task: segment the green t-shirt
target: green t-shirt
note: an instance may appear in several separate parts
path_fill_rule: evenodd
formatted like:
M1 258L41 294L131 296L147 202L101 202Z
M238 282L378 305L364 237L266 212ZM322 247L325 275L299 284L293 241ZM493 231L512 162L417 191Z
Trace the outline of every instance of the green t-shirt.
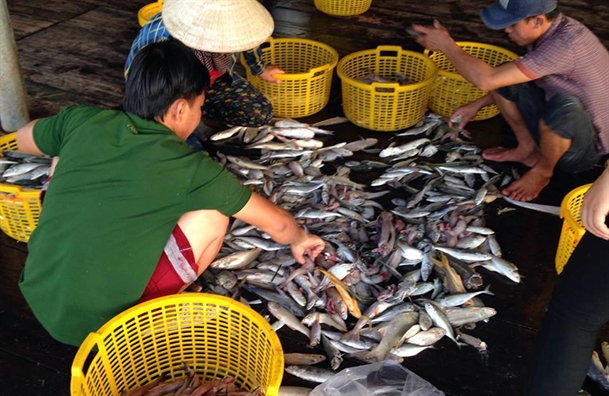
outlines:
M157 122L144 120L130 113L81 106L67 108L55 116L39 120L34 126L34 140L38 148L47 155L61 157L47 192L39 222L28 243L29 252L20 283L21 290L36 317L53 337L62 342L78 346L90 332L95 331L115 315L132 306L139 300L154 270L171 232L181 215L189 211L215 209L228 216L232 216L244 207L252 193L206 153L193 151L173 132Z

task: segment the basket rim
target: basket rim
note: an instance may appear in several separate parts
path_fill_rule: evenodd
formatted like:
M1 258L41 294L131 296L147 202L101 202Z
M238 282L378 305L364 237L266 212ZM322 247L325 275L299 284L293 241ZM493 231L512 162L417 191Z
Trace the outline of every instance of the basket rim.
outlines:
M138 11L138 15L142 14L151 10L158 9L159 11L162 10L163 2L164 1L154 1L156 2L149 3L141 7Z
M164 0L161 0L151 3L145 5L139 9L137 14L140 27L143 27L150 18L162 11L163 1Z
M456 44L460 47L469 46L490 49L494 50L507 56L511 57L515 60L519 58L519 55L514 52L510 50L493 44L489 44L480 42L468 41L457 41ZM438 67L438 75L445 77L449 77L455 80L469 82L461 74L453 72L446 71ZM431 51L425 48L424 54L429 57L433 60L433 55L437 53L443 53L440 51Z
M0 136L0 144L4 143L5 141L9 142L8 141L16 140L16 136L17 134L16 132L13 132Z
M318 47L327 50L331 55L333 59L331 63L327 63L317 67L309 69L309 71L300 73L282 73L279 77L283 80L297 80L305 78L320 71L327 70L333 70L339 62L339 54L334 48L327 44L316 40L300 38L287 38L289 37L279 38L270 37L263 43L268 43L272 45L276 42L289 42L313 44ZM244 64L245 60L243 53L241 53L240 56L241 63Z
M430 58L419 52L408 50L406 50L399 46L378 46L374 49L371 49L354 52L342 58L338 63L337 69L336 71L339 79L357 87L367 89L374 89L378 87L387 88L394 88L395 92L410 91L418 89L428 85L432 83L436 80L439 68L435 62ZM373 54L377 54L382 51L397 51L399 55L406 54L413 55L432 66L434 70L431 77L416 83L405 85L400 85L396 82L387 83L375 82L369 84L360 82L355 79L348 76L341 70L343 65L354 58L362 55Z
M40 196L40 189L27 189L21 186L4 183L0 183L0 193L8 193L16 195L16 197L31 198L36 198Z
M276 337L276 334L269 323L257 312L248 306L231 298L209 293L191 292L182 292L182 293L159 297L136 305L116 315L110 319L95 332L100 335L104 335L115 328L117 322L122 321L126 318L131 317L135 317L142 313L149 312L151 309L188 302L214 303L220 305L226 305L231 308L251 315L252 321L264 328L263 330L267 330Z
M574 216L569 209L569 204L573 198L577 196L582 195L592 186L592 182L587 184L583 185L576 188L567 193L563 199L560 206L560 218L567 220L571 223L581 227L575 220Z

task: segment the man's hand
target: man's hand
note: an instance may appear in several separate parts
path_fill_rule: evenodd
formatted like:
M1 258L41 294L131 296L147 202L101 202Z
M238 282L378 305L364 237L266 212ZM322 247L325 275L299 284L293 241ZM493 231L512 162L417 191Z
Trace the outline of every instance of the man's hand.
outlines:
M265 69L259 76L262 80L273 83L280 83L282 80L276 76L278 75L286 73L281 69L278 67L274 65L268 65Z
M593 184L585 194L581 210L581 217L583 225L587 231L602 239L609 240L609 229L605 223L606 218L609 213L609 168L603 172L603 173Z
M325 246L325 242L318 236L309 233L303 230L303 234L301 238L296 242L291 244L291 250L293 255L297 262L301 264L305 264L305 259L304 254L306 254L312 261L324 250Z
M479 109L471 102L456 109L450 117L449 122L449 126L458 128L459 131L463 130L469 121L474 118L477 113Z
M463 130L468 122L472 120L480 109L485 106L493 103L492 96L488 94L480 98L464 105L456 109L451 116L449 120L449 126L452 127L456 126L459 130Z
M455 45L453 39L446 28L440 24L439 20L434 20L433 26L426 26L414 24L412 25L412 29L419 34L415 39L417 42L425 48L432 51L440 51L444 52L448 45Z

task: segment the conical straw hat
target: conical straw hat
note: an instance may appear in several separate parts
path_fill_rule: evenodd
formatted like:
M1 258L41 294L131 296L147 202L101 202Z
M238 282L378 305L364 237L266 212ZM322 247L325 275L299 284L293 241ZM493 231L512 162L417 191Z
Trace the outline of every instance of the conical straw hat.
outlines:
M271 34L274 28L274 22L269 12L256 0L165 0L162 9L162 19L167 29L172 36L193 49L217 53L230 53L253 49L266 40Z

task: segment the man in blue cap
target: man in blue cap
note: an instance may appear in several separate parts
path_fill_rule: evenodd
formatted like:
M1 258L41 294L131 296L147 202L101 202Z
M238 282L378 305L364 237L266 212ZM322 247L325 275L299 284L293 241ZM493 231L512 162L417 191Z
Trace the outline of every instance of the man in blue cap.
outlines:
M468 54L457 45L447 30L436 20L432 26L412 25L418 35L416 41L428 49L443 52L462 76L476 86L490 94L455 110L451 119L461 118L459 125L462 129L481 107L492 103L496 104L513 131L519 146L509 149L500 147L484 150L483 157L489 160L519 162L531 168L524 176L501 191L512 199L527 201L534 199L549 182L556 167L571 173L588 170L597 162L600 156L609 153L609 102L604 98L609 90L609 53L595 35L581 23L560 13L557 8L557 0L501 0L482 10L481 17L486 26L496 30L503 29L514 43L527 49L527 55L516 60L494 67Z

